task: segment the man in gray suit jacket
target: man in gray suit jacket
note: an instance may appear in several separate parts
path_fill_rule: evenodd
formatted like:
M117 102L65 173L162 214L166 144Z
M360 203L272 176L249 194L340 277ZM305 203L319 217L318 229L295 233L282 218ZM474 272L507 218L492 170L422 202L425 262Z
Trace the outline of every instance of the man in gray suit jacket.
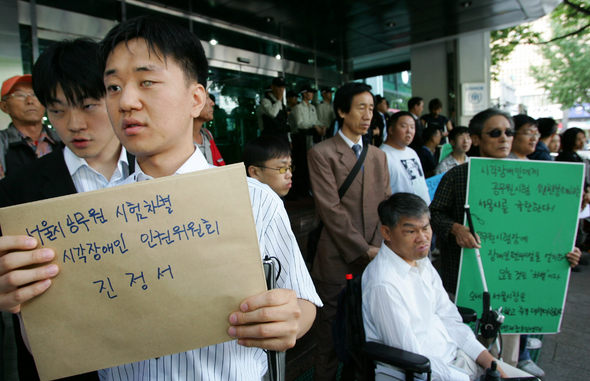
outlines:
M350 173L362 151L363 145L362 137L369 129L373 113L374 101L369 86L361 83L348 83L339 88L335 95L334 106L340 128L336 135L313 147L308 153L308 160L311 184L316 207L324 226L319 241L311 275L324 305L318 316L317 326L318 340L318 356L316 357L315 380L334 380L337 368L337 360L333 347L331 325L336 313L337 299L339 292L345 287L345 276L348 272L359 276L365 267L376 254L382 239L377 211L378 204L390 195L389 178L385 154L370 144L362 167L341 200L337 191Z

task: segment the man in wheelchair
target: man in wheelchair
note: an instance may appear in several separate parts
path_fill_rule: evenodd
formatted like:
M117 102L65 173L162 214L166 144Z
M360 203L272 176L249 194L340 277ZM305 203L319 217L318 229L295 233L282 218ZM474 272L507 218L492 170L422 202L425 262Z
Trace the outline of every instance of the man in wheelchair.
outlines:
M433 380L477 380L491 365L492 361L497 361L501 377L530 377L530 375L494 358L477 339L470 327L464 324L456 306L451 302L442 284L441 279L428 258L432 235L429 208L419 196L407 193L397 193L381 203L378 210L382 225L381 230L384 240L377 256L367 267L362 277L362 309L366 340L381 343L426 356L430 361ZM378 362L375 370L376 380L404 380L403 372Z

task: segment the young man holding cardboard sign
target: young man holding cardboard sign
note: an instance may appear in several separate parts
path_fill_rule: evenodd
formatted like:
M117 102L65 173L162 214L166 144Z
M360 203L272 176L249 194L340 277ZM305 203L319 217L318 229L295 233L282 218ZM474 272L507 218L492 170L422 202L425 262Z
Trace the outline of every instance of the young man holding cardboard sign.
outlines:
M71 194L95 190L119 184L129 176L129 157L112 131L106 110L104 85L100 66L97 61L87 59L98 55L98 44L85 38L71 41L62 41L49 46L41 55L33 67L33 89L41 104L47 108L50 121L65 145L64 149L55 150L49 154L12 173L0 182L0 207L14 205ZM15 288L6 294L6 286L0 286L0 309L5 310L2 300L10 297L25 299L45 290L51 284L47 279L21 288ZM20 379L38 379L32 358L23 345L19 345L18 359ZM11 274L13 282L29 283L30 279L26 274L32 275L34 270L42 276L50 277L58 272L56 264L32 270L24 270L19 277L18 272ZM38 253L53 254L44 251L32 253L17 252L2 257L6 265L18 265L14 260L18 259L25 262ZM18 240L14 237L2 237L2 243ZM78 376L82 379L97 378L96 373L92 375ZM12 312L17 312L19 306L11 305ZM1 278L6 269L0 266Z
M139 166L133 178L137 181L209 168L200 151L196 150L192 138L193 119L199 115L207 98L205 88L207 73L207 62L201 45L197 37L179 26L148 18L140 18L122 23L111 30L103 42L105 66L104 77L107 90L107 109L116 134L127 149L136 155ZM285 276L279 279L279 288L245 299L229 318L228 334L237 340L209 347L103 370L99 374L104 380L148 378L143 369L157 367L157 374L149 374L149 378L161 376L183 379L194 373L211 380L238 379L261 379L266 369L264 349L283 351L291 347L310 327L315 316L315 305L321 305L298 250L279 198L266 186L249 182L249 186L255 219L270 211L275 217L264 226L257 226L257 230L277 229L276 233L291 242L290 247L280 247L271 237L262 239L261 250L271 252L280 258ZM172 365L172 358L191 364L184 371Z

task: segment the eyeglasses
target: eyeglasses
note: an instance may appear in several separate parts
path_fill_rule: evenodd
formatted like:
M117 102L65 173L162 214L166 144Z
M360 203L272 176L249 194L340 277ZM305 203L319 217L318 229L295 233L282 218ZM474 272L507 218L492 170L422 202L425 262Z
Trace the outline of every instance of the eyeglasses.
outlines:
M22 91L16 91L14 92L9 94L4 97L5 100L12 97L21 100L25 100L29 97L37 98L35 94L36 93L30 93Z
M295 169L295 166L291 165L293 166L282 167L278 168L274 168L262 166L258 166L256 167L262 168L274 170L277 170L280 174L284 174L288 171L292 171L290 172L293 173Z
M525 136L537 138L537 139L541 137L540 133L531 131L526 131L520 132L520 130L518 134Z
M512 137L516 134L515 133L513 129L509 129L503 130L497 128L485 133L492 138L497 138L501 136L503 132L507 137Z

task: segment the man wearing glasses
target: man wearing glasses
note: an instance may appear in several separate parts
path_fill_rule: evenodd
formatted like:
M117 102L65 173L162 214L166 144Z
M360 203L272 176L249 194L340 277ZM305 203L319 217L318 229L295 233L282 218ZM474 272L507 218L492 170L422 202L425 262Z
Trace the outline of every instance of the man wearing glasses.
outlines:
M245 144L243 155L243 161L245 165L247 176L257 180L262 183L267 185L276 193L281 197L285 197L291 189L294 167L292 163L290 147L288 141L277 135L263 135Z
M12 172L26 164L50 152L59 146L60 140L56 132L42 125L45 109L36 97L32 87L32 79L31 75L13 76L4 81L1 88L1 96L0 109L11 116L11 122L7 129L0 131L0 178L4 177L7 173Z

